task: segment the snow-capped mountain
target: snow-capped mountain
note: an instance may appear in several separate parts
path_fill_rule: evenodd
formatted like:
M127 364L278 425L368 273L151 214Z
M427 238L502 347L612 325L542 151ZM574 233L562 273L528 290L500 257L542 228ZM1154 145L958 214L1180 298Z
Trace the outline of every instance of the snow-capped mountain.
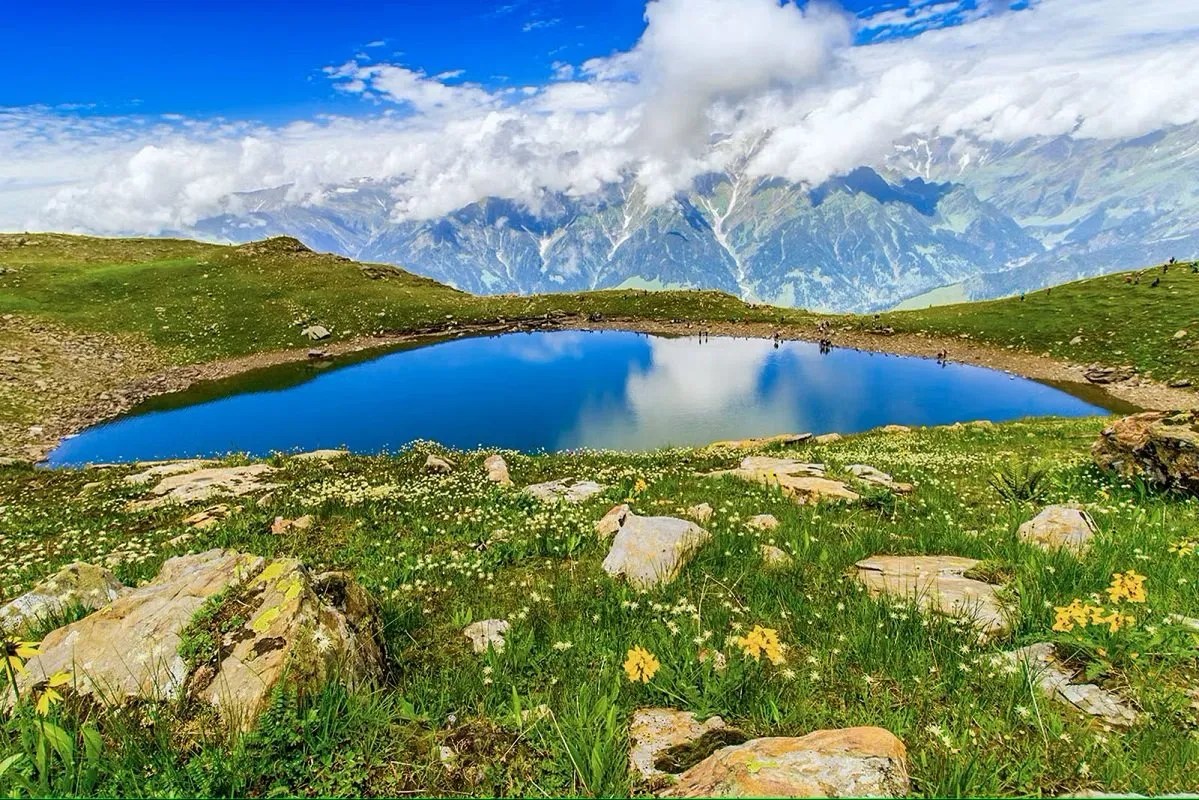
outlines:
M890 157L815 187L747 176L743 159L727 172L706 175L665 203L651 205L632 178L584 199L546 192L534 209L500 198L488 198L431 221L395 221L397 183L366 178L296 200L282 187L230 197L229 212L203 221L191 232L236 242L289 233L312 246L365 260L392 263L474 293L562 291L618 287L699 287L721 289L754 300L821 309L863 311L889 307L941 287L955 286L959 297L992 297L1081 277L1199 254L1199 129L1191 125L1125 141L1046 138L999 146L965 139L912 139L897 143Z

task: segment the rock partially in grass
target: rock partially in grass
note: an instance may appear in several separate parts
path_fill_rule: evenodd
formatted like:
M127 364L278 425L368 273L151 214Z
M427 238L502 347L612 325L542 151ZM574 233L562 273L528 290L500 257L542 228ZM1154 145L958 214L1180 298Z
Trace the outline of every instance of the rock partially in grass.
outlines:
M709 475L732 475L746 480L779 487L786 494L800 503L813 503L829 499L838 499L852 502L860 499L860 495L848 488L845 483L826 478L824 465L806 463L791 459L772 458L760 456L752 456L745 458L737 469L714 472Z
M752 529L762 531L767 531L777 529L780 524L779 520L774 516L770 514L760 514L752 517L746 521L746 525Z
M604 487L593 481L577 481L571 484L564 480L554 480L525 487L524 492L544 502L553 502L562 501L572 503L582 502L603 491Z
M887 730L875 727L854 728L817 731L802 737L775 737L755 739L719 750L681 775L677 783L662 795L670 797L904 797L911 791L906 762L906 749L901 741Z
M171 503L185 504L204 501L220 496L241 496L255 492L278 488L278 484L268 482L264 479L274 474L276 470L265 464L253 464L248 466L208 468L166 477L150 491L151 498L134 503L133 508L137 510L158 508Z
M711 443L708 448L715 449L757 450L772 446L788 446L798 444L812 438L812 433L792 433L771 436L750 438L735 440L724 440Z
M218 504L205 509L190 516L184 519L182 524L202 530L213 526L223 519L228 516L230 510L228 504Z
M890 474L881 471L871 466L863 464L854 464L847 466L846 470L863 482L883 487L898 494L906 494L914 491L914 487L911 483L896 482Z
M693 522L671 517L643 517L628 513L613 541L612 548L601 565L605 572L614 577L623 576L635 589L648 589L672 581L697 550L711 539L711 534Z
M162 463L155 463L142 471L125 477L123 482L133 485L141 485L169 476L194 472L202 468L211 466L217 463L210 460L189 459Z
M1093 683L1079 682L1080 670L1068 666L1059 659L1053 644L1042 642L997 655L997 659L1027 670L1029 676L1042 692L1053 699L1116 726L1130 726L1138 720L1138 713L1116 694Z
M979 560L954 556L899 556L877 555L856 563L856 577L873 596L885 595L915 602L921 608L968 621L977 627L983 635L991 636L1006 633L1011 627L1008 611L998 597L996 585L965 577L965 573L979 564Z
M487 457L484 462L484 466L488 480L501 486L508 487L513 485L506 462L503 457L497 454L494 454Z
M448 474L452 472L454 468L453 463L445 458L430 454L432 455L428 456L424 465L424 469L427 473L434 474Z
M465 628L463 632L464 636L470 640L473 652L477 654L485 653L489 648L494 649L497 653L503 651L505 646L505 635L510 627L509 621L498 619L487 619L472 623Z
M126 588L108 569L83 562L75 562L63 568L52 576L36 584L31 590L0 607L0 631L17 632L53 618L72 607L80 607L91 610L103 607L115 600Z
M912 429L908 426L897 424L889 424L881 427L879 431L890 434L910 433Z
M763 562L768 568L782 569L787 568L793 565L794 561L792 556L782 549L772 545L762 544L759 549Z
M1072 506L1060 505L1052 505L1043 509L1038 515L1019 526L1017 533L1018 537L1025 541L1048 550L1057 549L1067 549L1077 553L1085 552L1091 545L1091 541L1097 531L1094 521L1086 511Z
M349 451L342 449L320 449L297 454L291 458L302 461L317 461L326 462L345 457L350 455Z
M1092 364L1084 370L1083 375L1086 380L1092 383L1102 385L1127 381L1135 375L1136 370L1129 366L1121 366L1115 367L1096 364Z
M1199 495L1199 410L1178 412L1151 411L1125 417L1105 429L1092 447L1092 456L1097 466L1127 478L1137 478L1157 487L1173 489Z
M304 328L301 332L302 335L313 341L318 341L326 339L331 336L330 330L324 326L320 325L312 325Z
M610 509L601 519L596 522L594 527L597 535L602 539L606 539L613 536L618 532L626 517L630 512L630 507L626 504L619 504Z
M687 515L701 524L709 521L714 513L714 510L711 505L705 502L688 508Z
M813 442L820 445L834 443L842 440L843 438L841 434L834 432L823 434L814 437Z
M684 745L693 745L711 733L729 730L721 717L717 716L710 717L701 723L693 713L669 708L641 708L633 712L629 730L630 749L629 754L629 769L645 781L664 778L672 772L677 772L682 770L664 770L656 766L657 759L669 750Z
M270 530L272 534L281 535L294 531L299 531L306 530L312 527L314 520L313 515L304 515L294 519L290 519L280 516L275 517Z

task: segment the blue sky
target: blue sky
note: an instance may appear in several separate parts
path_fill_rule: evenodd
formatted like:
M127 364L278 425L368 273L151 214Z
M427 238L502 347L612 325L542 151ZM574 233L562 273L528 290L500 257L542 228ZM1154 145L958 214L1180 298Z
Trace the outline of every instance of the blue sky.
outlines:
M645 0L404 0L400 2L349 0L337 3L270 0L115 0L80 2L44 1L13 3L0 33L0 64L9 79L0 88L0 106L84 105L101 114L170 113L277 121L320 113L352 113L362 109L362 100L334 91L321 69L358 56L404 65L431 74L463 70L461 78L490 87L545 83L555 61L573 63L632 47L644 29ZM841 0L842 7L860 16L905 6L907 0ZM943 22L976 5L974 1L939 3Z

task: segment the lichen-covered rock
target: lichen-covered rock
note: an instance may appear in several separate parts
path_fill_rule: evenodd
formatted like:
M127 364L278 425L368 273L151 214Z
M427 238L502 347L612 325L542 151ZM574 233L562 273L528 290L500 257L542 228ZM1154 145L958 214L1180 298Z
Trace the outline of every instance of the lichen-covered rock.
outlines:
M203 501L220 496L238 496L278 488L278 484L265 480L275 473L275 468L265 464L253 464L248 466L206 468L165 477L150 491L151 498L133 504L134 509L153 509L172 503L185 504Z
M187 678L188 666L178 652L182 633L204 601L262 569L263 559L231 551L215 550L168 559L153 582L130 590L105 607L79 621L53 631L43 639L39 655L30 660L17 682L22 693L60 671L73 672L72 690L77 694L91 696L105 704L116 704L130 698L175 699Z
M1080 670L1068 666L1059 659L1053 644L1045 642L1027 646L1014 651L998 654L997 659L1027 670L1029 678L1050 698L1073 707L1083 713L1100 718L1111 725L1126 726L1134 724L1138 718L1138 713L1116 694L1095 684L1079 680Z
M647 589L672 581L697 550L711 539L711 534L691 521L670 517L643 517L628 513L615 536L610 550L601 567L612 577L622 576L636 589Z
M473 652L477 654L482 654L490 648L498 652L503 652L505 645L505 635L510 627L509 621L498 619L487 619L472 623L465 628L463 632L464 636L470 640Z
M506 462L503 457L497 454L494 454L487 457L484 462L484 466L488 480L501 486L508 487L513 485Z
M1022 540L1046 549L1068 549L1078 553L1088 549L1097 530L1094 522L1087 512L1075 507L1063 505L1052 505L1045 508L1033 518L1020 525L1017 534Z
M229 550L212 551L169 559L152 582L126 592L109 605L79 621L50 633L43 641L40 654L29 661L17 684L24 693L61 670L72 673L70 691L110 706L131 699L174 700L185 694L214 704L227 724L248 729L277 685L286 680L304 690L314 690L334 676L352 684L377 678L382 668L380 625L373 603L357 583L340 572L313 577L294 559L267 560ZM223 599L199 621L196 615L205 603L219 594ZM186 658L180 650L186 639L190 646Z
M879 555L857 562L856 577L873 596L886 595L914 602L921 608L968 621L987 636L1005 633L1012 628L1008 610L997 594L997 585L966 577L965 573L979 564L978 560L953 556L893 556Z
M655 765L655 761L665 752L681 745L693 744L709 734L727 729L723 719L718 716L710 717L701 723L693 713L669 708L641 708L633 712L629 730L630 749L629 754L630 770L644 780L662 778L670 774Z
M31 590L0 607L0 631L16 632L25 630L30 626L50 619L72 607L81 607L92 610L105 606L117 598L126 589L107 568L76 561L35 585Z
M603 491L604 487L593 481L579 481L572 483L562 480L556 480L525 487L524 492L544 502L555 502L562 501L572 503L582 502Z
M1199 495L1199 410L1178 412L1146 412L1126 417L1105 428L1092 448L1092 456L1097 465L1122 476L1138 478L1161 488L1169 488Z
M662 795L670 797L904 797L911 791L906 762L906 749L901 741L888 731L874 726L818 731L802 737L774 737L757 739L719 750L681 775L677 783Z

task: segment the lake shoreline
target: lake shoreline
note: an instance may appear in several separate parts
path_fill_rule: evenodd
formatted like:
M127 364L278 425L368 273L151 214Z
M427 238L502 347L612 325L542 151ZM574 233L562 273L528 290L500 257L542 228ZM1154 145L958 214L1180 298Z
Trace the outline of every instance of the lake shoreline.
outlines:
M537 331L591 331L614 330L670 336L708 335L815 342L829 338L835 347L887 354L932 358L945 351L949 361L994 369L1034 380L1074 384L1096 388L1115 399L1145 409L1199 408L1199 395L1189 390L1168 388L1164 383L1142 378L1099 386L1089 383L1084 376L1085 366L960 338L901 333L881 335L844 327L823 331L813 326L782 326L760 322L723 322L703 323L649 320L633 318L590 318L583 315L553 314L534 318L496 320L467 324L450 323L429 328L358 337L340 342L314 343L308 347L268 351L190 365L170 367L132 382L100 399L58 411L40 422L41 435L13 455L41 462L66 437L122 415L151 397L183 391L201 383L228 378L267 367L319 359L330 359L372 350L383 351L402 344L431 343L453 338Z

